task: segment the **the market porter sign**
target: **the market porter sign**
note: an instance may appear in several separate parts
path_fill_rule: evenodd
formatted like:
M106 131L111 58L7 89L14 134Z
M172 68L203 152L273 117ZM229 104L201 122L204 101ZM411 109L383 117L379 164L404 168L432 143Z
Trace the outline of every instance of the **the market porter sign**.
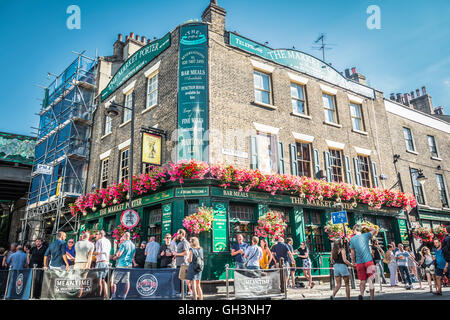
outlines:
M171 37L170 32L162 38L154 41L142 48L130 57L120 68L109 83L107 87L101 92L101 97L103 101L130 78L145 66L166 49L170 46L171 42Z
M207 149L208 143L208 138L206 137L208 126L208 43L207 36L208 28L206 24L198 24L194 23L181 26L180 33L179 66L178 113L178 159L194 159L200 161L207 161L208 155Z
M313 76L333 84L360 94L369 98L374 99L374 90L370 88L351 81L347 79L341 74L333 68L314 57L299 51L288 49L272 49L237 35L233 33L229 33L229 45L251 53L293 69Z

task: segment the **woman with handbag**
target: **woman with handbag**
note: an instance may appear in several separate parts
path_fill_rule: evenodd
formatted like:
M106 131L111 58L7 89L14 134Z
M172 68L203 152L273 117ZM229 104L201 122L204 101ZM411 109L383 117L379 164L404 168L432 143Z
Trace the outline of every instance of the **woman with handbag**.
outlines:
M331 255L330 260L333 265L334 274L336 281L336 285L330 298L332 301L341 287L342 279L344 280L346 292L346 296L347 300L350 300L350 286L349 281L350 273L348 267L356 268L356 265L349 262L346 257L346 254L342 239L339 239L334 241Z
M380 245L377 239L373 239L372 251L373 259L375 263L375 265L379 270L379 275L381 278L382 283L385 284L387 283L384 273L384 267L382 261L383 258L385 254Z
M190 237L190 246L188 260L189 264L186 279L190 281L193 294L193 300L203 300L203 293L201 287L201 281L202 273L204 265L203 254L203 250L200 246L199 241L197 237Z
M430 291L431 294L432 292L432 279L434 276L435 267L434 265L434 261L429 248L428 247L424 247L421 251L420 253L421 257L420 264L424 271L425 272Z
M309 282L309 286L311 290L313 288L315 284L312 280L311 269L311 261L309 257L309 251L306 245L306 241L303 241L298 249L298 257L302 259L302 262L304 275Z

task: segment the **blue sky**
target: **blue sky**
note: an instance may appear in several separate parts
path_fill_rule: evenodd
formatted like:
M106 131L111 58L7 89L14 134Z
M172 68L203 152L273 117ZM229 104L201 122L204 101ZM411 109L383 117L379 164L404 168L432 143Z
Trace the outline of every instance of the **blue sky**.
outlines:
M446 114L450 114L450 33L448 21L450 13L450 0L421 1L413 0L347 0L343 1L329 0L312 1L294 0L217 0L227 11L227 29L261 42L267 41L272 48L295 48L318 57L322 54L313 49L313 42L321 32L326 33L329 43L337 44L326 53L326 60L339 70L354 67L367 77L370 85L384 92L386 97L392 92L405 93L426 86L435 106L444 106ZM119 33L127 34L131 32L148 37L160 37L180 24L190 19L200 19L204 8L208 5L209 0L176 0L82 1L78 0L14 1L0 0L0 32L2 39L0 54L0 87L2 98L1 104L0 131L29 135L33 130L29 127L38 127L39 118L35 114L39 112L43 91L34 84L48 85L51 81L46 72L59 73L76 57L71 51L85 51L88 56L112 55L112 46ZM77 4L81 10L81 30L69 30L66 26L67 15L66 10L70 4ZM369 5L378 5L381 10L381 30L369 30L366 25L367 16L366 10Z

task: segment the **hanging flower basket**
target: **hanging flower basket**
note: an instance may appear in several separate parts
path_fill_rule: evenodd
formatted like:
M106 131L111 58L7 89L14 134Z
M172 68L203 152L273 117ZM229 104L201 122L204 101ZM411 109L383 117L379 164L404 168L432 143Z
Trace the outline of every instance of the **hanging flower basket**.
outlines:
M186 230L191 233L197 234L197 235L201 232L209 232L212 228L213 218L214 220L213 213L213 209L210 207L199 207L198 211L191 215L186 217L183 221L183 225Z
M362 226L362 233L370 232L370 229L368 228L373 228L377 230L377 234L380 229L380 227L379 226L368 221L363 221L363 222L359 224Z
M345 238L344 229L342 224L332 224L331 220L325 225L324 230L328 235L330 241L334 241L340 238L340 239L344 239ZM345 229L348 241L350 239L352 234L352 230L348 227L348 223L345 224Z
M119 244L121 238L125 232L129 232L131 236L130 240L134 241L139 240L140 237L139 234L141 230L141 224L135 227L130 229L125 227L121 224L119 224L112 232L112 238L114 238L116 243Z
M444 239L446 235L446 230L444 225L440 225L440 226L433 228L432 232L434 236L438 238L441 243Z
M433 242L434 236L433 232L429 229L431 228L421 227L417 227L419 228L415 228L412 232L413 237L418 240L425 245L431 244Z
M275 212L269 211L265 215L260 217L258 221L258 225L255 229L255 235L259 237L264 237L264 238L268 237L272 242L276 240L280 237L283 237L286 229L287 225L285 221L279 212Z

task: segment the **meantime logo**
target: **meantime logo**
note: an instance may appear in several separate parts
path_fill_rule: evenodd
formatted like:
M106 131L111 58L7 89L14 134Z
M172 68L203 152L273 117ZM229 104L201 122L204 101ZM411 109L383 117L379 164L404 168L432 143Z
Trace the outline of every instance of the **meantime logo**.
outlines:
M138 279L136 283L136 289L139 294L144 297L149 297L153 295L156 291L158 287L158 281L156 277L152 274L145 274L138 278Z
M78 278L72 279L60 278L56 278L54 288L56 293L75 294L81 289L86 293L90 293L92 290L92 283L91 279L84 279Z
M16 294L19 295L22 293L24 281L24 277L22 273L21 273L17 276L15 286L16 290Z

